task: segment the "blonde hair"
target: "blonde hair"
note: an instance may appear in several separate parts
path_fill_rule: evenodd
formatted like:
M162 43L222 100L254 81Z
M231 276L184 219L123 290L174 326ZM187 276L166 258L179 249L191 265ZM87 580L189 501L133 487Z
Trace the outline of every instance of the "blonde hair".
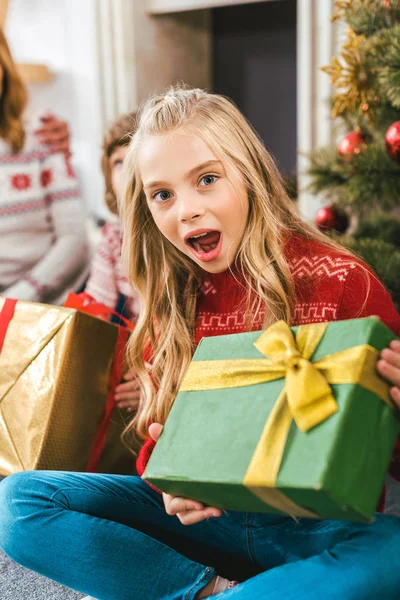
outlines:
M22 116L27 103L27 93L26 88L18 72L12 57L3 31L0 28L0 65L3 71L0 100L0 137L10 144L13 153L17 153L21 151L24 145L25 139L25 130L23 125Z
M106 204L112 213L118 214L117 198L112 187L110 158L117 147L128 146L131 140L131 136L135 133L137 121L137 113L135 111L119 116L110 126L103 140L103 152L101 160L101 166L105 182L105 200Z
M238 250L235 266L247 289L245 312L249 326L266 306L264 326L282 318L290 324L294 303L294 282L284 252L284 239L294 233L315 240L342 251L341 247L313 228L301 221L285 191L281 177L274 162L256 133L236 107L227 98L198 89L174 86L165 93L151 97L143 107L137 129L125 162L126 187L121 209L123 224L123 255L128 267L129 277L142 297L142 311L128 347L128 359L137 374L142 393L138 413L125 431L126 435L136 431L141 438L148 437L148 425L154 421L164 424L194 351L194 340L196 300L201 281L200 268L164 238L155 224L146 202L138 169L138 151L145 136L162 134L182 127L202 138L221 161L239 170L248 190L249 210L246 228ZM144 353L151 350L151 375L147 372L144 362Z

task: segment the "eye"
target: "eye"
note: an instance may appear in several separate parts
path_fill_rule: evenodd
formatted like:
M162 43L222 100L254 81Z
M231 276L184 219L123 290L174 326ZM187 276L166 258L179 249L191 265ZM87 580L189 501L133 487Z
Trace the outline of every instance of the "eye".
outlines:
M161 203L166 201L172 197L171 193L166 190L161 190L153 195L152 198L155 202Z
M213 184L220 178L215 175L209 174L202 176L199 182L199 185L202 186L209 186Z
M113 168L114 168L118 166L118 167L123 165L123 161L122 159L118 159L114 161L113 160L112 167Z

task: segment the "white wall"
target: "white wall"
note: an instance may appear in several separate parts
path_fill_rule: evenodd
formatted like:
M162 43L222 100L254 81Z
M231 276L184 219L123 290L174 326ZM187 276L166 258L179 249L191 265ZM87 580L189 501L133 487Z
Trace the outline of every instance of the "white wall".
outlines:
M48 84L34 84L30 86L30 104L33 111L50 110L68 120L72 134L73 162L79 177L85 202L89 213L104 217L107 213L102 203L103 197L103 184L99 164L101 152L100 150L103 132L103 118L98 65L97 6L98 0L11 0L5 28L6 34L15 60L21 62L45 63L54 74L54 79Z

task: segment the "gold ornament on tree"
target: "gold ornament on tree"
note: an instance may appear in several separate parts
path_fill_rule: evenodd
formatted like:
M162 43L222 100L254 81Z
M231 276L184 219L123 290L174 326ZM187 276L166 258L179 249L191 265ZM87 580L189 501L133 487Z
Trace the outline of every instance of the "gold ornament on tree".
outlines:
M334 97L334 105L332 111L332 117L335 118L346 112L354 112L357 110L373 121L375 116L375 109L378 103L378 98L374 89L374 74L368 63L364 47L365 35L358 35L350 28L348 28L348 41L343 45L340 57L333 57L331 64L321 69L330 76L332 85L339 90Z
M351 4L351 0L336 0L334 4L334 10L331 17L331 21L334 22L345 17L345 14L346 10L350 8Z
M390 11L394 12L398 11L398 0L391 2L391 0L336 0L334 3L334 10L331 17L332 22L339 20L346 19L346 12L351 11L354 15L361 9L367 9L371 15L375 15L379 11L385 10L387 14Z

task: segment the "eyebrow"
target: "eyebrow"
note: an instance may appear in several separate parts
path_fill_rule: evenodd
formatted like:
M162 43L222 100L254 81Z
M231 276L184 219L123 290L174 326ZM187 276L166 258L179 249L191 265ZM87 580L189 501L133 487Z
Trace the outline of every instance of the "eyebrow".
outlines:
M192 177L197 173L207 168L214 167L222 167L221 161L217 160L211 160L204 162L197 166L193 168L185 174L185 178L188 179ZM157 187L163 186L167 186L169 184L165 181L160 181L151 181L144 185L144 190L148 190Z

